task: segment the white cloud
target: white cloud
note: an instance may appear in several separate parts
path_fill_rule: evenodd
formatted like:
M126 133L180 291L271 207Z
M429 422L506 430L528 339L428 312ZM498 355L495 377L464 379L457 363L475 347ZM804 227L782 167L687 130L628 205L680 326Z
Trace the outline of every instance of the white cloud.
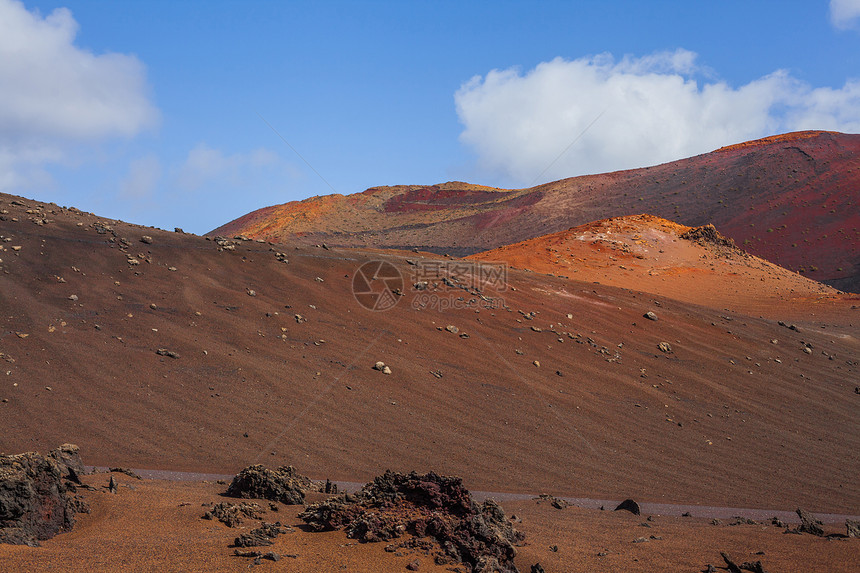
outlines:
M626 57L619 61L606 54L569 61L557 58L523 74L518 69L494 70L483 77L476 76L462 86L455 95L458 116L464 127L460 140L476 150L480 167L488 175L507 177L510 184L524 185L587 173L596 173L651 165L707 152L724 145L781 132L805 129L827 129L860 133L860 82L849 82L841 89L811 87L780 70L735 89L722 81L700 84L690 76L697 71L696 54L682 49L638 58Z
M148 155L131 161L127 175L120 183L120 192L121 196L132 199L138 199L149 198L154 194L157 185L161 178L162 172L161 164L158 158L153 155Z
M857 24L860 19L860 0L830 0L830 15L832 24L837 28L844 29L850 28Z
M25 183L27 173L46 164L64 162L77 144L94 144L111 137L131 137L156 124L160 115L149 99L144 66L133 56L111 53L97 55L73 45L78 26L69 10L59 7L44 18L36 11L30 12L17 0L0 0L0 154L5 160L0 162L0 185Z
M210 147L201 142L190 151L177 176L177 183L179 187L187 191L194 191L206 184L217 182L220 186L225 180L236 186L246 183L262 168L275 166L281 162L276 153L263 148L256 149L246 153L240 153L225 155L222 151Z

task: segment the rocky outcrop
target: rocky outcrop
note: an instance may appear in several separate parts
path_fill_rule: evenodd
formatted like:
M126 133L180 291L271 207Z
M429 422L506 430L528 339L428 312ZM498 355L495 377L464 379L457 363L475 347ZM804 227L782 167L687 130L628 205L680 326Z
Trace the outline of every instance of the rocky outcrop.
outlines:
M287 505L299 505L304 503L305 493L311 491L320 491L325 487L300 474L291 466L284 466L275 470L271 470L262 465L258 464L247 467L234 477L225 494L230 497L253 499L265 499L273 501L278 501Z
M735 249L736 247L734 240L723 236L716 229L713 224L708 224L703 226L695 227L681 234L680 238L698 243L704 245L710 244Z
M74 485L63 481L84 471L76 446L66 444L45 456L32 452L15 455L0 455L0 542L35 546L39 545L39 541L49 539L57 534L71 529L75 521L75 513L86 510L85 504L74 496Z
M404 474L389 471L363 487L358 493L341 495L312 505L299 515L314 531L345 529L348 536L363 542L389 541L408 534L418 537L432 537L440 544L435 556L436 563L461 563L474 572L493 572L512 573L517 571L514 564L515 546L524 540L524 535L516 531L507 520L503 511L494 501L488 500L479 506L459 478L442 476L432 473L421 475L416 473Z

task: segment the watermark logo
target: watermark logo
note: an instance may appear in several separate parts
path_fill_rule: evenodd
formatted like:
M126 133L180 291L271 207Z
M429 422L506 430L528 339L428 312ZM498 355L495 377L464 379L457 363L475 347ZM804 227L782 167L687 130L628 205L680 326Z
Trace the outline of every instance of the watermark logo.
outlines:
M374 311L382 311L390 309L397 304L402 295L404 282L400 271L393 265L386 261L369 261L359 267L353 277L352 290L355 300L364 308Z
M432 261L409 261L411 274L411 288L404 288L405 281L401 272L392 264L386 261L370 261L360 266L354 274L352 288L355 299L364 308L374 311L384 311L394 307L403 298L411 298L410 305L417 310L428 309L442 311L453 308L466 309L496 309L504 306L504 301L498 294L507 291L507 266L503 264L468 261Z

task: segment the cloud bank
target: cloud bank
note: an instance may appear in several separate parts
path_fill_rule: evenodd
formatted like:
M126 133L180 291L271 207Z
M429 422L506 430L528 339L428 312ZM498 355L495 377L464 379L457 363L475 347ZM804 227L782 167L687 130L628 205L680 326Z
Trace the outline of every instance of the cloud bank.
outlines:
M860 0L830 0L830 15L832 24L837 28L842 29L850 28L856 26L860 20Z
M96 55L73 45L79 27L68 9L58 8L43 18L38 11L29 12L19 0L0 0L0 190L24 185L37 175L42 164L65 162L76 145L97 143L111 137L131 137L157 124L160 115L149 99L144 65L134 56L111 53Z
M508 184L526 186L559 178L653 165L710 151L722 146L781 132L808 129L860 132L860 81L849 81L841 89L813 88L780 70L734 89L722 80L700 84L694 77L698 70L695 53L681 49L638 58L628 57L617 60L608 54L572 60L557 58L523 74L517 69L495 70L466 82L455 94L456 110L464 128L459 139L477 153L479 167L485 175L506 180Z

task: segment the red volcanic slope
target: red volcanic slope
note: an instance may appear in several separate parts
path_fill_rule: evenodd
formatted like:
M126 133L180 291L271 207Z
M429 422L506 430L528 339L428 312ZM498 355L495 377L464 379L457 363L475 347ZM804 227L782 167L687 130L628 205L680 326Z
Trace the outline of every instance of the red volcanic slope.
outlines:
M45 451L65 442L77 443L89 464L231 474L252 463L293 464L312 477L364 482L388 469L461 475L471 490L684 503L857 514L860 503L860 424L856 388L860 363L857 296L840 295L821 300L770 300L770 312L751 314L622 288L510 269L505 280L487 286L470 262L408 253L222 241L134 226L67 209L0 194L0 452ZM362 308L351 292L362 264L373 263L363 276L374 276L382 259L405 277L396 306L382 313ZM782 275L763 269L752 281L776 291ZM378 360L391 367L389 375L372 368Z
M214 230L211 235L244 235L272 240L298 238L306 242L345 246L414 247L435 252L469 254L559 231L600 219L646 212L694 227L711 223L748 252L844 290L860 290L860 135L813 131L775 136L724 148L696 157L647 168L571 178L523 190L502 190L454 182L430 186L378 187L350 196L332 195L260 209Z
M677 300L719 308L730 308L756 316L764 315L785 318L786 305L802 307L809 303L844 298L837 290L744 252L733 245L711 227L690 228L649 214L603 220L474 255L469 258L481 261L503 262L514 267L624 288L641 290Z

